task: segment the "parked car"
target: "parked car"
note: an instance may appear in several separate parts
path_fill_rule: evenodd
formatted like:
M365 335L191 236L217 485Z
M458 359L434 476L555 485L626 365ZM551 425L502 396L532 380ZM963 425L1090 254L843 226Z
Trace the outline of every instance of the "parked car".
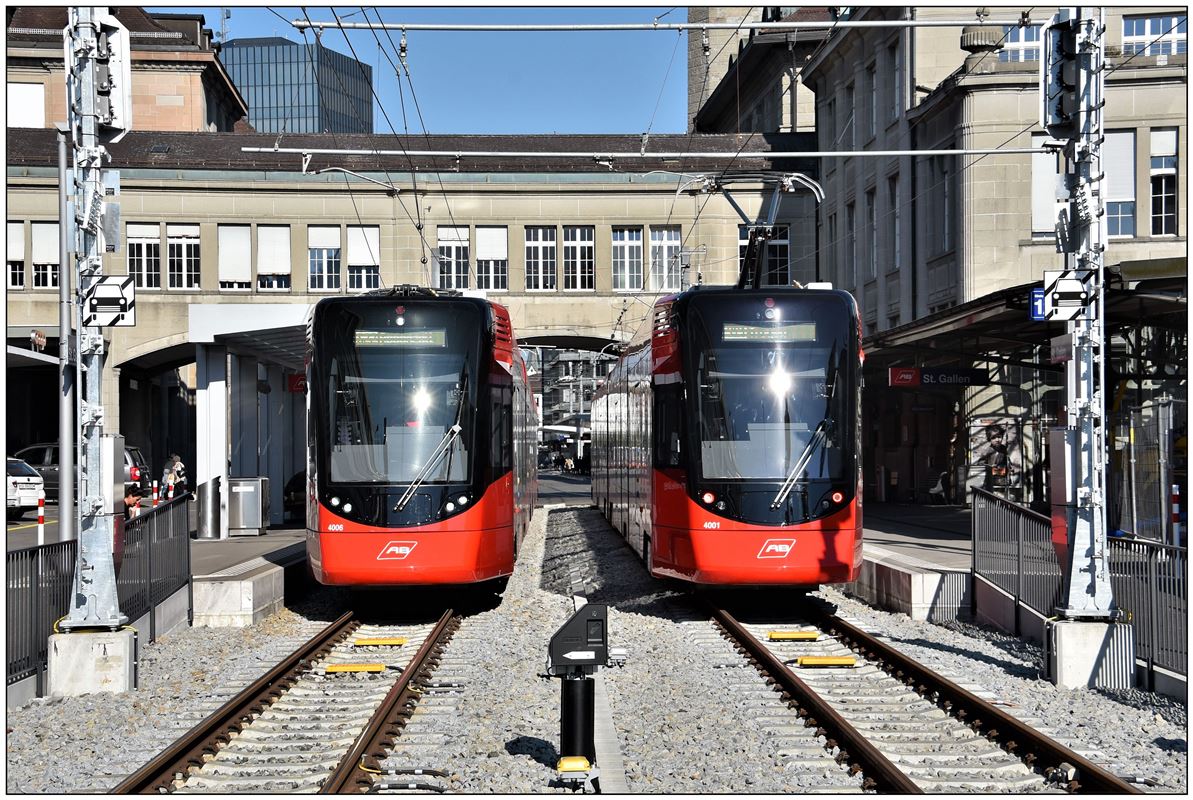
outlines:
M39 494L43 487L43 478L28 464L19 458L7 457L7 482L6 514L8 520L19 519L26 511L37 508Z
M39 472L44 481L47 498L56 500L59 493L60 475L57 443L40 443L24 448L16 453L15 457L23 460ZM132 486L139 496L148 496L152 489L152 478L148 463L139 448L134 446L126 446L124 456L124 478L126 486Z

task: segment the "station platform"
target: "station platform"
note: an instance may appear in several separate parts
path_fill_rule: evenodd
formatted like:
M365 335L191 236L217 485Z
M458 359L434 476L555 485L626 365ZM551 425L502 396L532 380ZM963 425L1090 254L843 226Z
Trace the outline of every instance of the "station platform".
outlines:
M306 569L305 529L297 528L272 529L260 536L223 539L195 539L190 542L192 572L193 622L194 627L247 627L280 610L283 606L287 571L294 573Z
M870 502L863 505L863 565L860 579L845 587L845 592L878 607L909 614L913 619L935 621L969 617L971 606L971 511L966 507L879 503Z

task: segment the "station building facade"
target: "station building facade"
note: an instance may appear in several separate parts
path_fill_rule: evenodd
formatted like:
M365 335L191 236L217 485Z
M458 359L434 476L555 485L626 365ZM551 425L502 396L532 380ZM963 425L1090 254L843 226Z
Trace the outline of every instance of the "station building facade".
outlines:
M862 312L867 360L865 403L866 485L869 498L926 502L942 479L952 498L963 502L970 486L993 488L1023 502L1046 505L1047 429L1064 421L1064 366L1050 363L1050 339L1064 333L1064 324L1028 321L1028 290L1064 264L1055 247L1057 156L1038 154L872 157L823 158L819 175L827 197L818 210L818 267L822 277L855 294ZM1187 209L1187 66L1185 9L1174 7L1107 8L1106 198L1109 340L1107 414L1112 421L1162 397L1185 398L1187 378ZM999 7L991 15L1032 20L1029 27L839 28L816 43L798 63L799 80L813 94L819 151L872 151L1033 147L1045 138L1039 124L1040 9ZM758 123L762 130L782 130L789 120L760 111L775 105L766 99L790 85L786 65L811 32L762 31L745 38L716 91L697 116L698 130L721 131ZM889 368L945 367L983 372L989 386L889 387ZM859 7L847 11L848 19L961 21L974 17L973 7ZM990 479L991 441L999 437L1009 446L1009 477ZM1121 459L1124 436L1114 436L1114 457ZM733 100L716 106L718 94Z
M732 171L795 170L814 176L816 163L808 159L742 158L731 165L699 153L801 152L813 146L810 135L651 136L650 150L696 153L682 164L640 157L639 136L422 137L416 146L437 151L528 150L587 154L569 159L404 157L400 155L319 155L316 150L334 148L400 152L415 145L390 136L285 136L284 147L312 150L305 168L302 153L273 152L276 135L132 132L110 149L121 178L121 240L119 252L105 256L105 273L130 275L136 287L136 327L110 328L104 399L109 425L158 460L177 450L199 483L215 476L270 476L275 516L281 515L281 488L304 465L303 397L295 379L303 370L306 315L320 298L408 284L481 292L509 308L516 336L524 343L594 350L633 337L657 298L680 289L684 282L733 283L748 230L733 203L756 221L773 194L762 183L734 185L732 203L722 192L702 192L692 176ZM53 132L10 129L7 156L9 349L27 347L30 329L45 331L57 353L57 254L46 236L57 218L56 149ZM771 245L772 280L784 284L814 278L814 200L807 194L782 194L778 218L784 234ZM26 445L10 417L9 450Z

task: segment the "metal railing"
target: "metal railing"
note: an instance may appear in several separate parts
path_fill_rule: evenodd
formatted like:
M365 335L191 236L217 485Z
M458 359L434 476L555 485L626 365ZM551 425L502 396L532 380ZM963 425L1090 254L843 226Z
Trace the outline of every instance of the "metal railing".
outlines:
M1136 658L1147 665L1148 682L1154 682L1154 666L1186 676L1188 655L1187 549L1138 538L1109 537L1108 562L1116 606L1134 626ZM1019 605L1025 606L1046 619L1054 615L1062 588L1063 571L1051 539L1051 520L983 490L973 488L973 573L986 579L1016 599L1015 634L1020 634Z
M1051 540L1051 523L1048 518L982 489L972 488L972 533L973 573L986 579L1014 597L1017 605L1022 604L1044 617L1049 617L1058 602L1063 574ZM1015 634L1019 633L1018 609L1015 611Z
M44 692L44 675L48 660L48 640L55 622L70 612L78 542L72 540L10 551L6 555L6 639L7 685L37 675L38 695ZM122 610L133 622L149 613L149 630L140 632L151 641L156 638L153 607L190 583L189 517L188 501L191 494L184 494L168 503L127 521L116 550L118 596Z
M1116 606L1127 614L1134 627L1136 658L1147 662L1149 679L1155 665L1183 676L1187 674L1188 647L1187 642L1188 611L1187 598L1187 550L1141 539L1112 537L1109 541L1109 564Z
M72 540L10 551L6 555L6 660L8 685L34 675L38 676L38 694L42 691L44 672L48 658L48 637L55 622L69 612L78 541Z
M176 591L186 586L190 580L189 521L189 502L191 494L187 493L124 523L122 550L117 571L117 587L121 610L133 622L146 614ZM148 635L150 642L156 638L154 617L150 614Z
M1111 496L1113 518L1118 528L1130 535L1176 545L1172 522L1172 490L1175 485L1184 486L1188 475L1179 465L1177 439L1183 432L1185 402L1165 396L1120 414L1116 419L1119 467L1108 488Z

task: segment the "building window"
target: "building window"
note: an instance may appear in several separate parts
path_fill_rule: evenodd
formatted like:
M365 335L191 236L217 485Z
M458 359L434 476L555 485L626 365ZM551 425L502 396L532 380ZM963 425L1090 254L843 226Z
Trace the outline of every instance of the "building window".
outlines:
M1187 53L1187 15L1123 16L1123 53L1128 56L1139 54L1147 56L1179 54Z
M1152 129L1151 136L1150 180L1151 184L1151 235L1177 235L1177 128L1169 129Z
M45 83L22 83L8 82L6 103L8 127L33 128L45 128Z
M1057 222L1056 203L1058 172L1058 153L1053 152L1031 154L1032 197L1032 207L1031 230L1034 235L1054 235ZM1031 148L1041 147L1050 137L1043 134L1033 134L1031 138Z
M888 240L890 244L890 254L888 264L888 272L894 272L901 269L901 210L899 196L899 179L896 175L888 178L887 183L888 195L889 223L890 227Z
M930 175L931 183L929 189L931 215L930 219L939 221L938 235L930 235L930 254L939 255L949 251L952 246L952 192L950 162L948 156L940 156L930 160Z
M851 150L855 149L855 121L856 117L855 88L854 84L850 83L846 88L845 103L847 116L843 130L845 148Z
M1131 237L1136 236L1135 155L1135 131L1130 131L1106 132L1102 155L1102 163L1105 175L1103 187L1106 195L1106 223L1108 236Z
M257 285L259 290L268 292L289 291L291 287L291 234L289 226L270 226L262 225L257 227Z
M836 127L835 116L835 100L829 99L825 106L825 126L826 136L824 149L829 150L833 149L836 145L835 131ZM835 162L832 158L827 161L830 165Z
M508 262L507 231L506 227L478 226L476 230L477 252L477 289L503 291L508 290Z
M526 289L530 291L554 291L556 287L556 227L526 227L525 232L525 253Z
M903 86L902 69L902 61L898 43L896 42L887 47L887 58L891 82L888 93L889 103L889 119L893 121L898 119L902 108L902 90Z
M465 226L454 227L440 226L438 230L438 262L439 266L438 287L448 289L467 289L469 285L468 277L469 265L469 228Z
M198 225L183 225L167 224L167 251L168 283L169 289L200 289L200 242Z
M876 136L877 128L878 106L879 107L876 64L872 63L866 68L866 84L869 95L869 104L867 110L867 130L868 138L872 139Z
M595 250L594 246L595 228L590 226L565 226L563 252L564 290L593 290L595 286Z
M380 288L380 230L378 226L347 226L347 257L348 291L366 291ZM467 267L467 256L465 252L465 271Z
M614 227L612 231L612 283L614 291L637 291L643 289L643 273L642 230L638 228L622 228Z
M789 227L785 225L776 225L773 230L772 239L767 243L765 285L778 286L790 286L790 254ZM739 273L745 262L746 251L748 247L750 231L753 226L739 225ZM835 227L835 219L830 224L830 229Z
M127 225L127 254L128 274L134 277L134 284L137 289L161 289L160 237L160 226L156 224L131 224Z
M1040 57L1040 26L1021 27L1017 26L1005 26L1002 48L998 53L998 61L1006 62L1038 61Z
M32 289L53 289L59 286L58 274L59 250L59 228L57 222L49 223L34 222L31 226L33 280Z
M846 207L846 263L844 267L845 272L849 277L848 285L852 288L856 288L857 282L856 237L855 203L849 203Z
M332 226L309 226L308 231L308 264L309 268L308 287L310 291L319 292L340 291L340 269L341 261L340 228Z
M837 251L837 214L830 214L828 218L828 229L827 242L824 248L825 256L825 264L824 275L830 277L836 274L837 267L837 263L835 255Z
M876 191L872 189L865 193L869 244L867 258L867 279L873 280L877 277L878 236L877 231L876 196Z
M218 261L218 283L220 291L237 292L246 292L251 289L252 269L251 227L247 225L219 225L217 231Z
M6 250L8 269L7 285L10 290L21 290L25 288L25 245L24 222L7 222L6 237Z
M651 245L650 250L651 264L650 269L652 290L656 292L678 290L680 286L680 273L681 269L680 256L682 243L680 226L671 226L659 227L651 227L650 233Z

